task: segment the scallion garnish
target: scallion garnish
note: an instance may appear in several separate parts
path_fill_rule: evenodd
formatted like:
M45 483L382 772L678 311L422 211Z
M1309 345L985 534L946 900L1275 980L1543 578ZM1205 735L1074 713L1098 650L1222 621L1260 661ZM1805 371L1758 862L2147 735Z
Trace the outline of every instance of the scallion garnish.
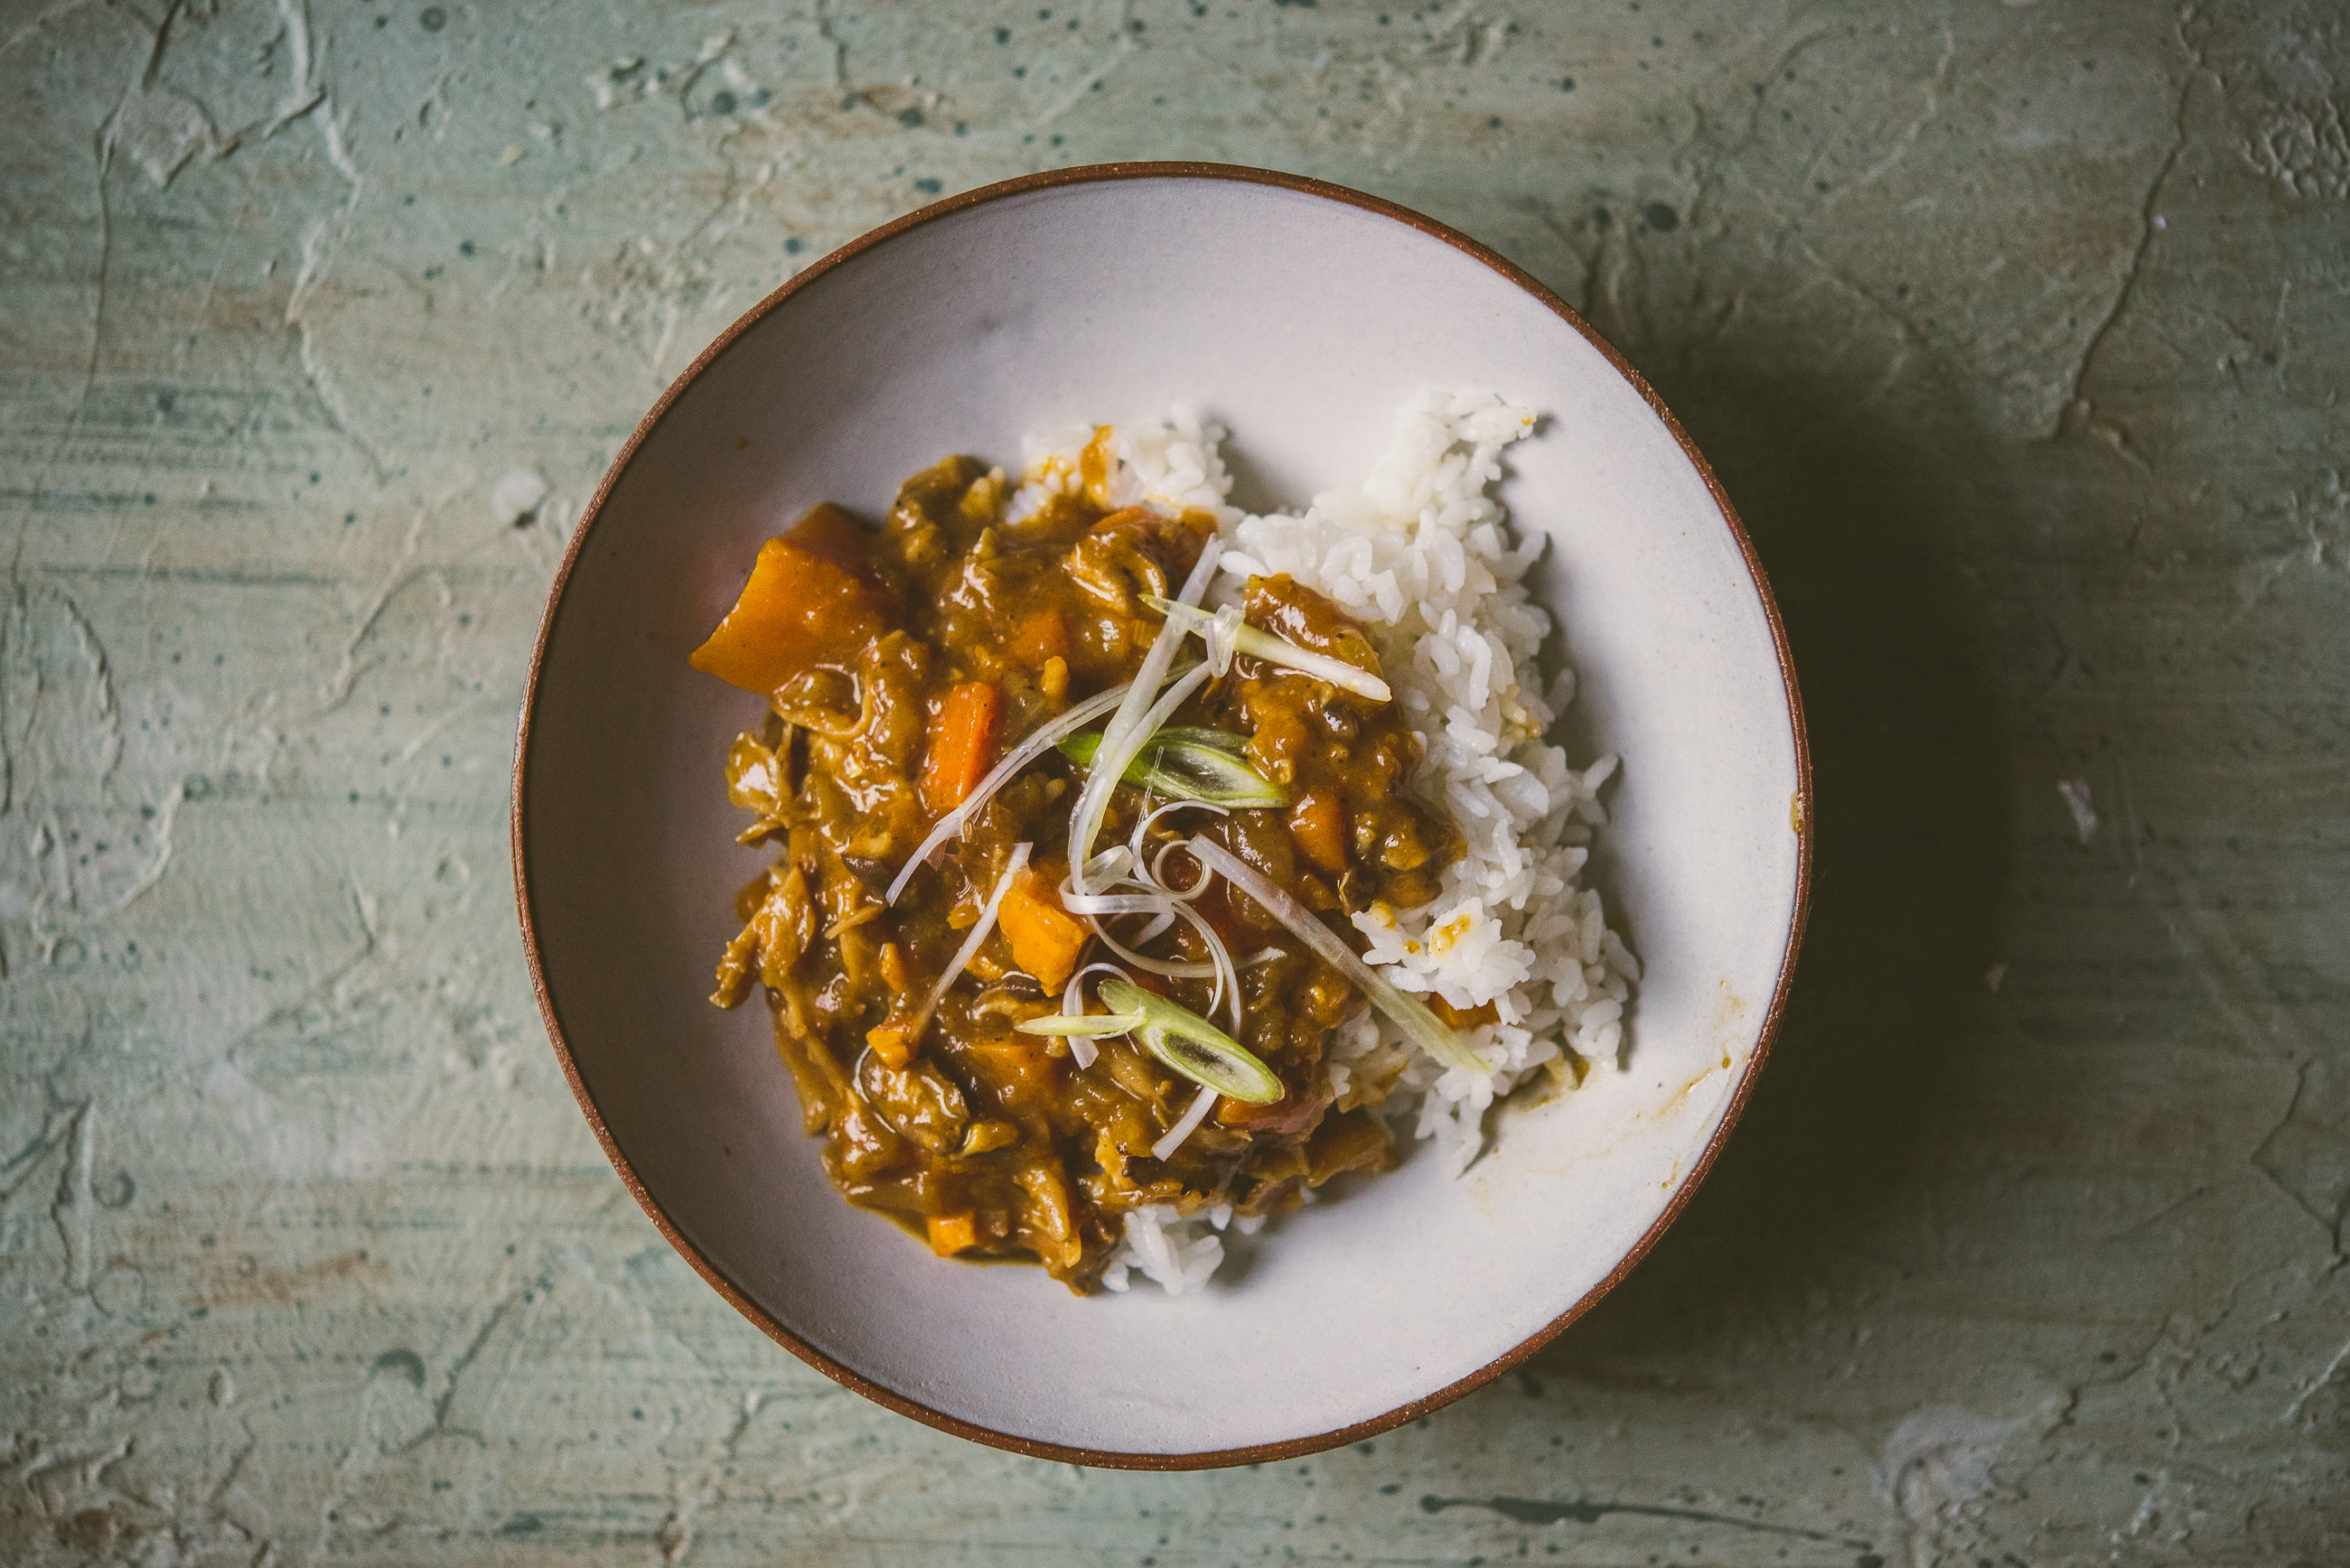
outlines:
M1144 1020L1131 1033L1149 1054L1174 1072L1219 1094L1253 1105L1270 1104L1282 1099L1287 1091L1280 1079L1256 1056L1205 1020L1120 978L1105 979L1097 989L1103 1002L1121 1014L1140 1014Z
M1146 1015L1139 1012L1098 1014L1077 1014L1052 1013L1021 1022L1014 1026L1019 1032L1035 1035L1059 1037L1095 1037L1125 1034L1147 1023Z
M1395 1022L1410 1040L1449 1069L1487 1076L1492 1072L1461 1035L1439 1020L1420 1000L1401 992L1366 963L1300 902L1221 846L1197 835L1187 845L1202 865L1250 895L1290 931L1363 991L1375 1008Z
M1122 775L1122 782L1169 799L1241 808L1277 807L1290 804L1286 792L1263 776L1246 760L1246 742L1242 737L1213 729L1169 725L1151 736ZM1080 766L1090 768L1101 742L1100 732L1089 732L1070 736L1057 743L1059 753Z
M1004 867L965 940L938 978L904 1034L908 1053L919 1046L927 1025L945 995L967 967L995 924L1003 900L1026 866L1033 847L1029 842L1015 844Z
M1218 1093L1211 1088L1202 1087L1182 1116L1150 1148L1151 1156L1163 1162L1168 1160L1198 1127L1211 1111Z
M1198 632L1211 642L1211 664L1219 657L1212 651L1213 638L1229 634L1232 650L1274 665L1295 670L1373 701L1384 702L1391 700L1391 690L1383 680L1340 659L1303 648L1288 640L1241 622L1223 628L1214 614L1155 596L1142 595L1139 601L1165 615L1170 625Z
M1144 654L1141 668L1103 732L1103 748L1113 761L1090 774L1071 808L1068 859L1071 879L1079 893L1096 890L1090 881L1095 843L1118 777L1149 735L1164 723L1181 701L1209 672L1204 666L1177 683L1172 693L1159 693L1183 636L1164 622ZM1221 539L1210 538L1178 596L1177 603L1196 604L1211 578L1223 546Z
M1097 694L1044 724L1015 747L983 778L959 806L946 813L899 871L887 892L886 901L893 906L920 865L947 840L959 836L962 829L1003 784L1066 734L1120 704L1129 695L1130 688L1123 685Z

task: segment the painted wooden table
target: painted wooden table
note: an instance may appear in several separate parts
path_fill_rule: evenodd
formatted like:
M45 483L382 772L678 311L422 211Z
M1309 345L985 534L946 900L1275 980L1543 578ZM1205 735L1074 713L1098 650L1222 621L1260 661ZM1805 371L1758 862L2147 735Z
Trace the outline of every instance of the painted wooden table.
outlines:
M0 20L0 500L10 565L0 655L0 1559L12 1563L2316 1563L2350 1557L2350 99L2339 4L1477 4L610 5L494 0L6 0ZM596 1151L539 1031L514 929L504 838L505 774L523 662L567 530L625 432L699 346L798 265L931 196L1040 167L1138 156L1267 163L1364 187L1466 228L1558 287L1652 378L1720 468L1775 576L1811 706L1821 788L1819 898L1788 1031L1748 1120L1689 1216L1625 1287L1518 1376L1387 1438L1281 1467L1185 1477L1085 1472L960 1444L837 1390L741 1323L660 1241Z

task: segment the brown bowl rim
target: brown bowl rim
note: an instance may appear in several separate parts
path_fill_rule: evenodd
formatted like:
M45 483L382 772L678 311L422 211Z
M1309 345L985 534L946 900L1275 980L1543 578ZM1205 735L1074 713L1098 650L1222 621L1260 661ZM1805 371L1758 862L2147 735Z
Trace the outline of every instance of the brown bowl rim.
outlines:
M1547 1345L1624 1280L1687 1206L1743 1112L1783 1019L1809 912L1815 826L1812 772L1804 712L1784 625L1753 545L1716 475L1669 409L1626 358L1563 299L1523 269L1457 230L1395 202L1313 177L1242 165L1177 161L1114 162L1040 171L962 192L895 219L810 264L748 310L707 347L660 396L613 461L577 524L552 585L525 678L514 764L510 835L516 906L534 993L567 1081L599 1145L626 1188L664 1237L715 1292L776 1343L827 1376L891 1410L951 1435L1014 1453L1087 1467L1170 1472L1283 1461L1372 1438L1459 1399L1501 1376ZM1007 196L1074 185L1150 179L1212 179L1274 187L1346 204L1408 225L1463 252L1516 285L1580 333L1648 403L1700 475L1740 550L1767 618L1786 694L1797 765L1796 827L1800 847L1795 902L1779 976L1758 1040L1716 1129L1659 1217L1606 1278L1555 1319L1495 1360L1444 1387L1375 1417L1332 1431L1243 1448L1176 1453L1092 1449L1022 1438L944 1414L858 1374L801 1340L728 1279L681 1232L619 1147L582 1076L556 1012L542 964L528 882L524 809L533 722L543 661L569 578L592 524L634 454L694 379L751 327L824 274L923 224Z

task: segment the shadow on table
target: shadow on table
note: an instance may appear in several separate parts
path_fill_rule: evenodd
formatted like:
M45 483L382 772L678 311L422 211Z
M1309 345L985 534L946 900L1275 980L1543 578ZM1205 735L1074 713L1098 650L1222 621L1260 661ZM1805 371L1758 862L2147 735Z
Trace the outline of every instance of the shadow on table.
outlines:
M1659 386L1716 469L1755 541L1783 614L1808 713L1817 805L1814 905L1794 987L1773 1056L1740 1126L1691 1206L1630 1277L1536 1363L1565 1375L1600 1363L1679 1361L1771 1298L1812 1286L1904 1199L1908 1155L1955 1113L1959 1024L1991 961L2007 842L2004 767L1982 660L1973 655L1956 599L1958 564L1935 553L1974 535L1977 509L2000 505L1995 468L1955 410L1930 422L1875 413L1870 398L1711 365Z

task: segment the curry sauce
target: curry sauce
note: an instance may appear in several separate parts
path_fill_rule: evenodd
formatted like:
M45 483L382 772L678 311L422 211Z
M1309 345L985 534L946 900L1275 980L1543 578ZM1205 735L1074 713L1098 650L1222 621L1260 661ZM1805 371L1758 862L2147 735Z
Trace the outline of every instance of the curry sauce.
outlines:
M1153 1153L1201 1091L1128 1037L1102 1038L1096 1054L1017 1026L1061 1012L1064 989L1087 962L1115 959L1103 932L1177 965L1204 965L1207 942L1183 921L1156 931L1139 917L1084 919L1064 908L1069 821L1086 771L1049 750L988 796L892 903L887 889L936 824L964 803L1010 748L1095 694L1133 679L1166 623L1144 597L1174 596L1215 530L1207 514L1105 508L1083 483L1014 519L1003 474L959 456L910 478L878 530L825 504L764 548L740 604L693 659L698 667L769 698L766 725L736 740L726 766L730 798L756 815L742 840L774 845L778 857L737 899L743 929L720 962L715 1002L731 1007L760 990L827 1173L849 1200L909 1223L941 1254L1030 1255L1075 1290L1090 1290L1118 1245L1126 1213L1146 1203L1258 1216L1295 1207L1304 1188L1395 1162L1385 1126L1367 1106L1336 1110L1323 1057L1327 1034L1365 1003L1347 980L1228 881L1217 879L1191 905L1239 965L1239 1043L1279 1078L1280 1097L1261 1105L1227 1097L1163 1159ZM1396 706L1244 655L1194 691L1170 722L1222 733L1284 805L1143 816L1167 802L1119 784L1100 841L1125 844L1142 825L1145 857L1186 886L1198 886L1180 841L1201 833L1268 878L1357 948L1347 914L1427 903L1461 847L1453 825L1408 791L1420 746ZM1246 583L1245 623L1374 674L1378 659L1361 628L1316 593L1279 576ZM1211 981L1122 965L1144 990L1203 1017L1212 1010ZM993 927L927 1018L920 1011L1003 885ZM1007 881L1015 845L1034 857Z

